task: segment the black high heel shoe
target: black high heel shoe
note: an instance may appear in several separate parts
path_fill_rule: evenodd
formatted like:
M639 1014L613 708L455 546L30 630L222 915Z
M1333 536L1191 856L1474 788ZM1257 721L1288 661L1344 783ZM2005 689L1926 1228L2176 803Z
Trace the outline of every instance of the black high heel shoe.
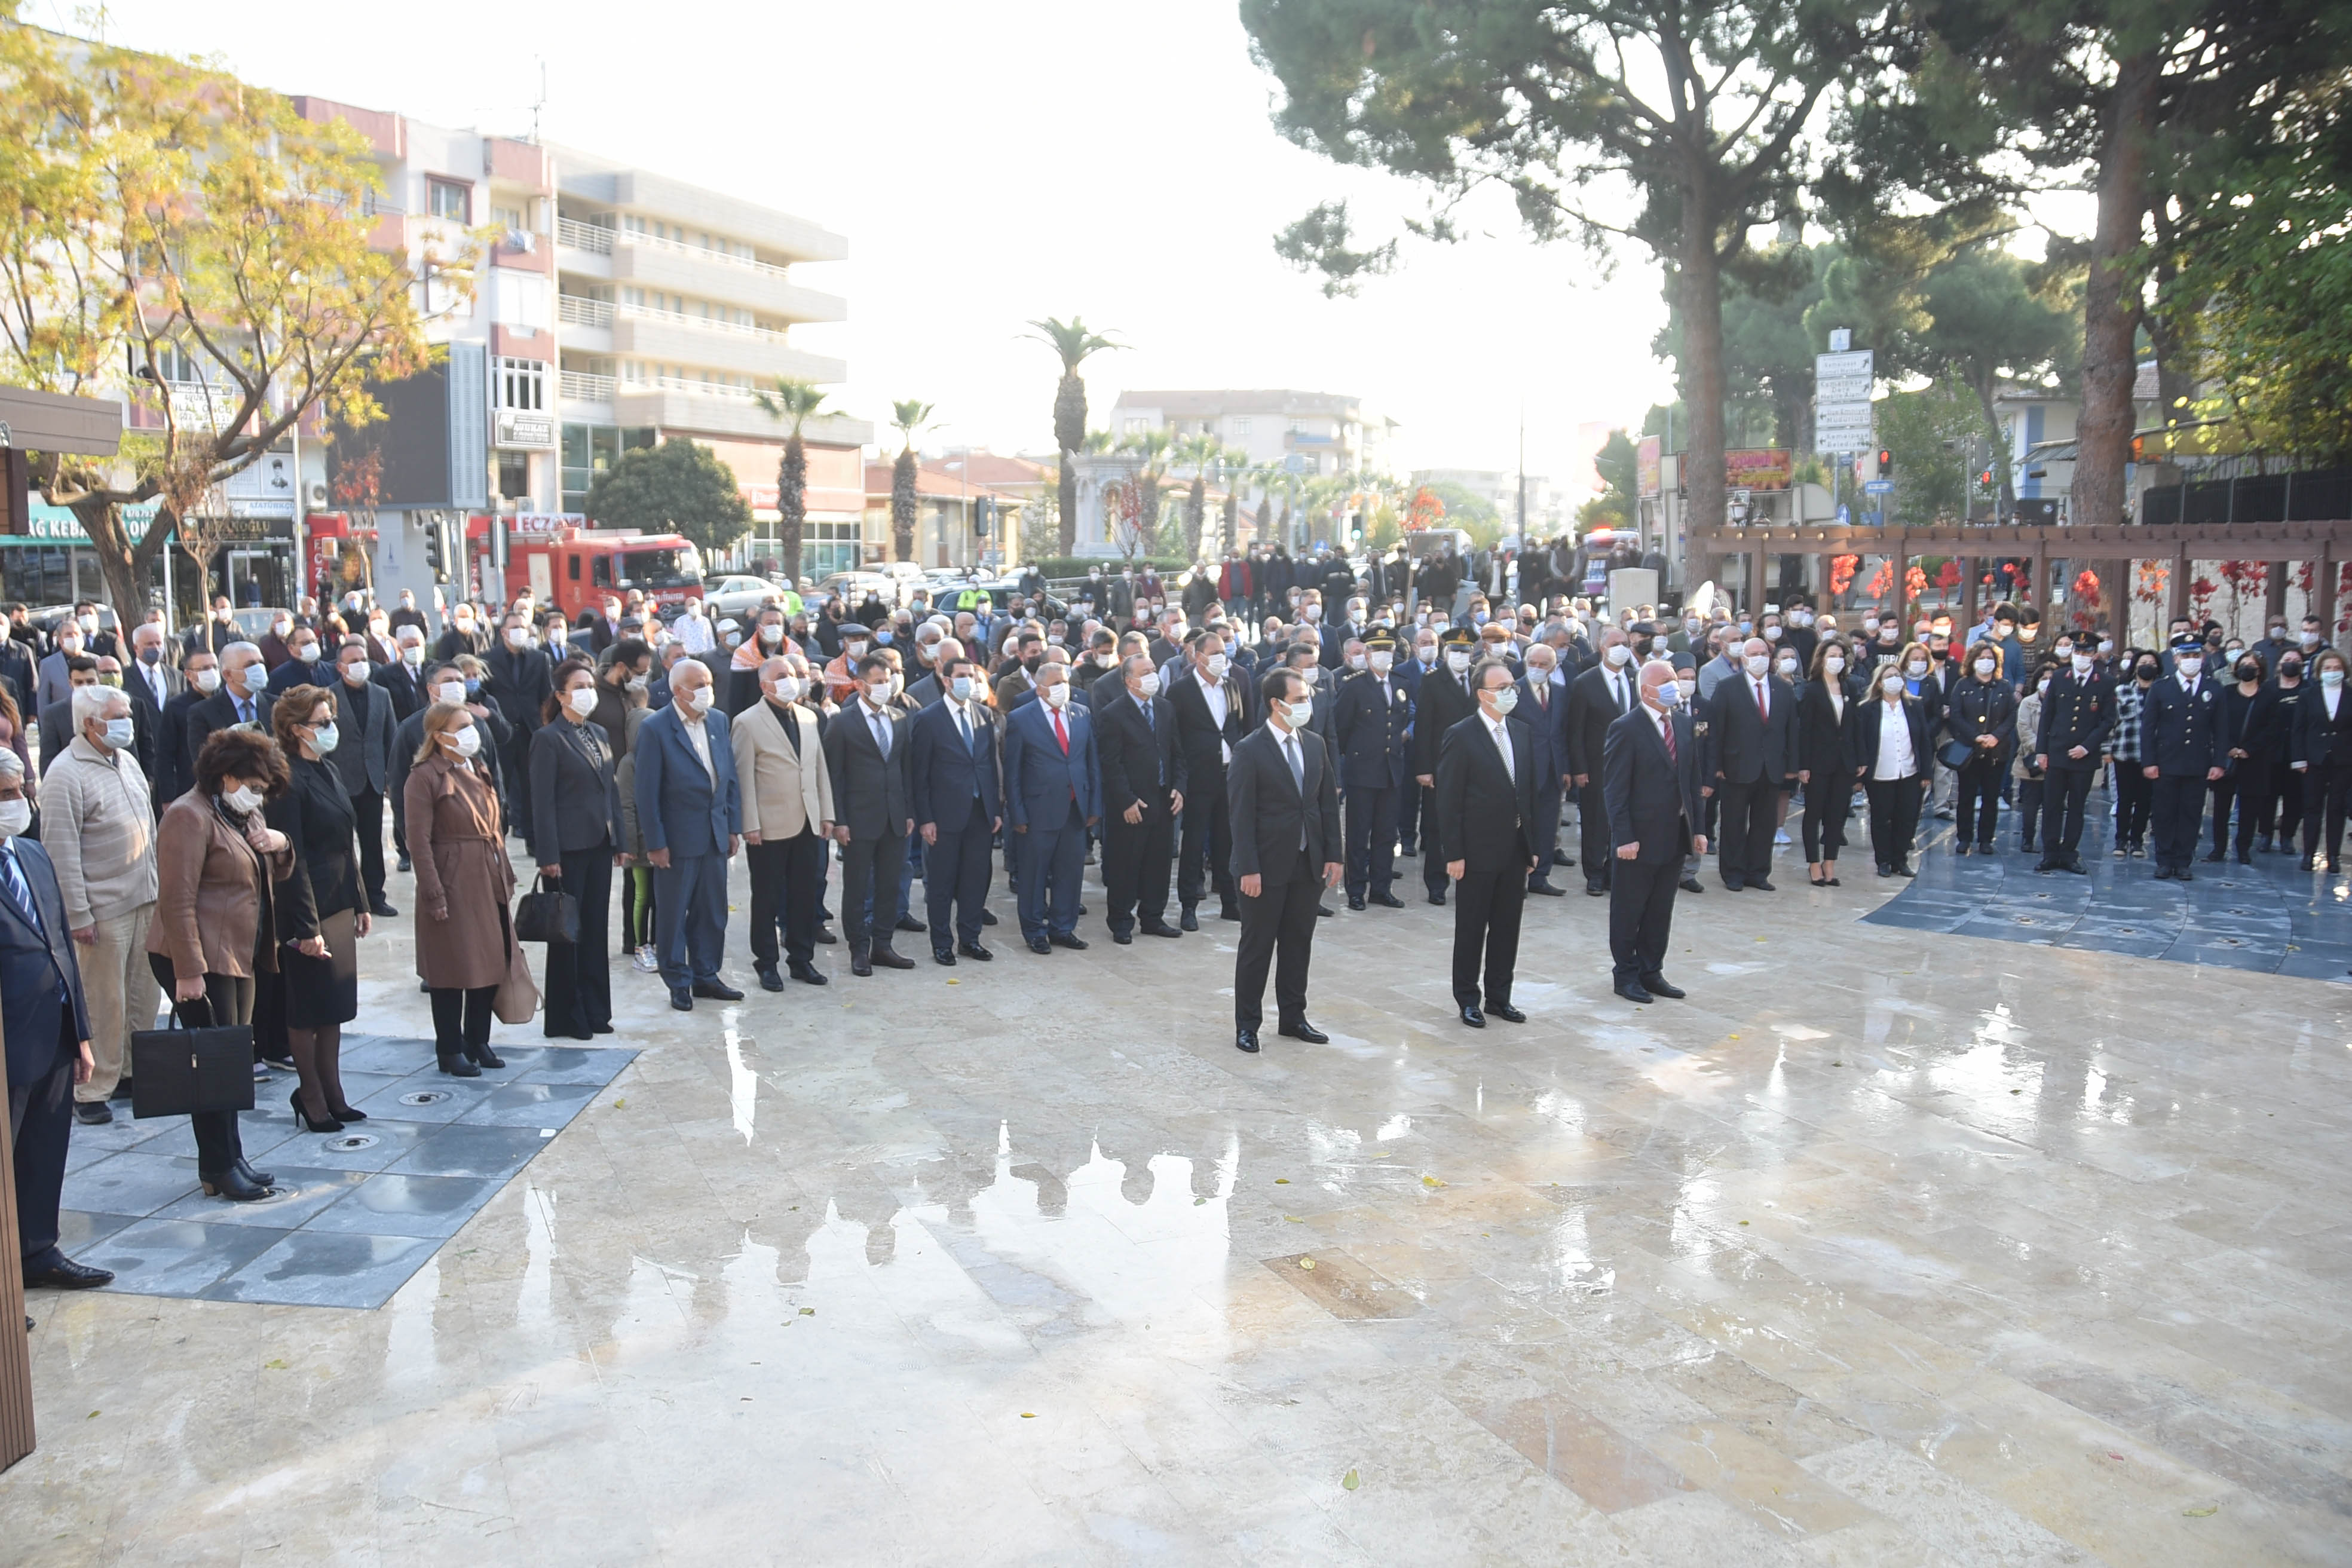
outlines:
M331 1114L340 1121L346 1124L362 1121L368 1119L366 1113L351 1107L339 1106L331 1108Z
M466 1047L466 1053L475 1064L483 1068L502 1068L507 1065L487 1041L478 1046L468 1044Z
M229 1171L213 1175L200 1175L200 1184L205 1195L220 1197L234 1202L250 1202L258 1201L271 1195L272 1189L267 1185L249 1181L241 1171L232 1167Z
M465 1054L436 1054L437 1063L440 1071L447 1075L459 1078L473 1078L480 1076L480 1068Z
M289 1106L305 1131L315 1133L331 1133L341 1130L342 1122L331 1116L322 1122L311 1118L302 1105L300 1100L300 1092L298 1089L289 1095Z

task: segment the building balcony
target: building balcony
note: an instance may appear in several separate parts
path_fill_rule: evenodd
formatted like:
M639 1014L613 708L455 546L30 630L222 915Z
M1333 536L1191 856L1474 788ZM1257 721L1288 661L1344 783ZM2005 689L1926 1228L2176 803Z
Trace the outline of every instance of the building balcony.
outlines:
M646 171L598 166L600 159L558 148L559 184L562 195L597 206L629 211L746 242L789 263L845 259L848 253L847 239L807 220L761 205Z
M788 268L670 238L559 216L556 236L562 270L597 279L626 281L705 297L795 322L846 320L846 303L841 298L791 283Z
M750 390L711 384L686 378L661 377L646 381L619 383L610 395L618 423L628 426L655 426L668 431L782 442L785 426L761 407ZM813 445L862 447L874 441L872 423L838 415L810 419L803 426L803 439Z
M846 362L791 347L782 333L644 309L616 306L611 331L614 354L751 375L764 381L779 375L826 384L847 381Z

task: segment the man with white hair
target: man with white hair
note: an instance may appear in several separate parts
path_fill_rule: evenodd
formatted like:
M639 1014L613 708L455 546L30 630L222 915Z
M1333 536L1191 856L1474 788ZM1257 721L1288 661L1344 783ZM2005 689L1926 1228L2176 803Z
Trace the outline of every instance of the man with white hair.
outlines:
M133 760L134 727L131 696L120 689L93 685L75 689L71 701L75 736L44 778L42 841L54 866L68 928L77 947L92 1042L93 1069L89 1079L75 1086L75 1117L87 1125L112 1121L109 1101L122 1077L129 1033L152 1025L161 990L144 950L159 887L154 846L155 818L147 781Z
M263 687L268 674L260 648L252 642L236 642L219 650L220 687L213 696L189 709L185 724L185 748L180 777L194 780L194 761L201 754L205 742L215 731L244 726L268 731L275 699Z

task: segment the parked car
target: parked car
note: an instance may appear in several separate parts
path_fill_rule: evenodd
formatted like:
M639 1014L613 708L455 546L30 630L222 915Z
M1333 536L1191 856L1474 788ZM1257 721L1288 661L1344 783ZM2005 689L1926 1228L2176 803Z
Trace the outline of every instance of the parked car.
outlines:
M786 592L764 577L751 574L730 574L705 579L704 605L706 614L716 619L730 617L744 622L762 605Z
M862 603L869 591L874 592L886 605L896 607L902 600L898 579L885 574L870 571L854 570L832 574L819 582L812 597L820 604L838 597L853 608Z

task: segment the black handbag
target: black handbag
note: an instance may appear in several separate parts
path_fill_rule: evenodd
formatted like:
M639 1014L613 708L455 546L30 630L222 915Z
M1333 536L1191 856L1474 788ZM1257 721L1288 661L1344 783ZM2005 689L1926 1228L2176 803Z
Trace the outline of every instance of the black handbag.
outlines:
M1985 753L1981 749L1958 740L1952 740L1945 742L1938 752L1938 759L1945 767L1957 771L1966 767L1973 758Z
M137 1031L131 1036L133 1117L140 1120L195 1113L254 1110L254 1033L250 1025L180 1028L176 1007L170 1029ZM207 1000L205 1016L212 1016Z
M551 888L543 875L537 879L532 890L519 899L512 923L518 941L573 943L578 941L580 921L579 900L559 887Z

